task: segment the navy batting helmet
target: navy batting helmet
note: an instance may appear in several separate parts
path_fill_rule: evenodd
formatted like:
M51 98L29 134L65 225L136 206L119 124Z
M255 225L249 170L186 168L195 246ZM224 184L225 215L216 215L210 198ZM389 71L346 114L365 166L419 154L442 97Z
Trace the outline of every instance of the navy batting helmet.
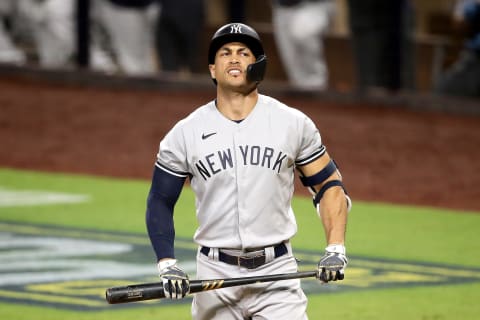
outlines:
M253 53L257 60L256 62L248 66L247 71L247 76L249 80L258 82L263 80L266 68L266 58L261 40L257 32L250 26L240 23L229 23L219 28L212 37L208 53L208 64L214 64L216 52L225 44L231 42L240 42L245 44Z

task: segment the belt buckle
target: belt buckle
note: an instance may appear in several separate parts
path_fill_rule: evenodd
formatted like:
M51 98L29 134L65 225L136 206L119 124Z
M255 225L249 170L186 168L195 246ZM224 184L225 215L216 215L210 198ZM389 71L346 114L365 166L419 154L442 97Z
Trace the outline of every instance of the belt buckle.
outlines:
M257 268L263 264L265 263L265 258L262 262L258 260L265 257L265 255L259 255L257 256L249 257L245 257L241 256L237 257L237 265L240 267L244 267L248 269L253 269ZM258 261L258 265L257 265L256 261Z
M241 256L238 256L237 259L237 266L239 267L243 267L242 260L245 259L247 259Z

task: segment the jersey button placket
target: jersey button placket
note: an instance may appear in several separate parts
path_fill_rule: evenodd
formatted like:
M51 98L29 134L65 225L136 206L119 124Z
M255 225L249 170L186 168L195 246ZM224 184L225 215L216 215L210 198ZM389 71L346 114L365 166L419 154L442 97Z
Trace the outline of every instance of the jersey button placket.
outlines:
M237 230L242 247L244 242L242 231L241 223L242 209L242 201L241 203L242 195L242 190L241 186L243 162L241 154L240 147L242 142L241 135L241 131L238 127L233 136L233 142L235 153L235 172L236 178L235 180L237 193L236 191L237 215Z

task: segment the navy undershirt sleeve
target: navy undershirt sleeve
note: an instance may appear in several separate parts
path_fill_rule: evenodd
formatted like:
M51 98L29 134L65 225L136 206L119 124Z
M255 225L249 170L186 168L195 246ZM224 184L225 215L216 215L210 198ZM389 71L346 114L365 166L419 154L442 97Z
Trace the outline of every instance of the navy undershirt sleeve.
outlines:
M184 182L186 178L173 175L155 166L153 174L151 187L147 198L146 223L148 234L154 250L157 257L157 261L163 258L174 258L174 243L175 233L173 217L174 208L182 189Z

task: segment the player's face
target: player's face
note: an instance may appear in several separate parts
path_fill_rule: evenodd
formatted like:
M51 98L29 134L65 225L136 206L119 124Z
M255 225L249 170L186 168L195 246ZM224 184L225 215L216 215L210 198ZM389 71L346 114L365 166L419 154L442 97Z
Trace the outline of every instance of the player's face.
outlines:
M255 62L256 58L248 47L242 43L236 42L224 44L217 52L215 59L215 64L209 66L212 78L216 78L218 85L225 84L233 85L235 86L247 84L247 66Z

